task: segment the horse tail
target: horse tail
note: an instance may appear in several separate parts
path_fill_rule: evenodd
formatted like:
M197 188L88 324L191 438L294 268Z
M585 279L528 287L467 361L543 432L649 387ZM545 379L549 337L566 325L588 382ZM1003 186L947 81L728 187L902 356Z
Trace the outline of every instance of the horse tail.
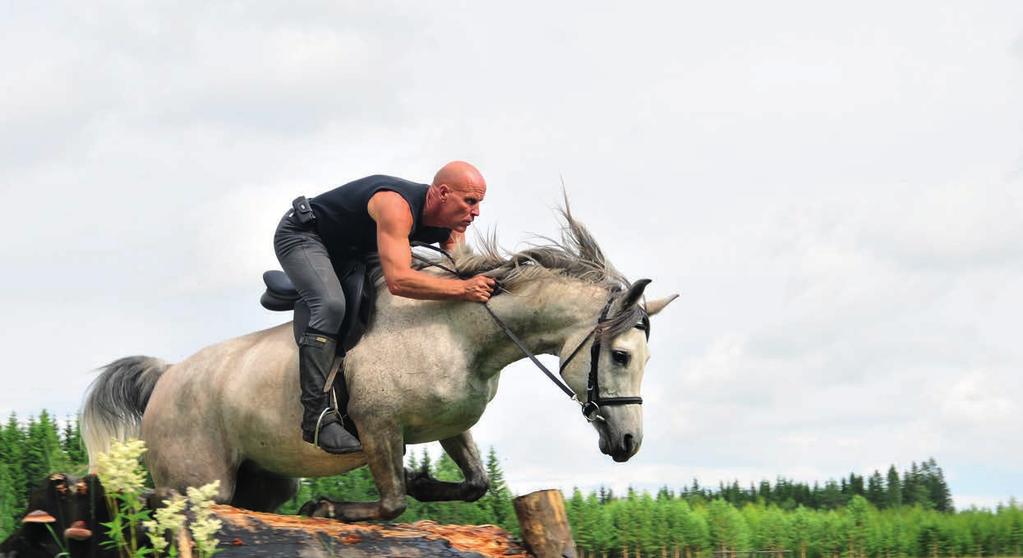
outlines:
M163 373L170 365L162 360L144 356L132 356L119 359L101 368L101 372L88 388L83 407L81 422L82 436L90 460L90 470L95 470L96 456L109 450L112 442L140 437L142 416L157 382Z

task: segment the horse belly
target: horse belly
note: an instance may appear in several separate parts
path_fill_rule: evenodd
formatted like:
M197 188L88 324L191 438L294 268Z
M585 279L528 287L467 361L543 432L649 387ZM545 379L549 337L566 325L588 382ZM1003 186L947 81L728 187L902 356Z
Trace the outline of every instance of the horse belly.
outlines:
M457 382L450 386L437 386L422 397L412 400L403 414L403 432L406 443L416 444L446 439L460 434L468 430L477 423L484 411L489 400L489 388Z

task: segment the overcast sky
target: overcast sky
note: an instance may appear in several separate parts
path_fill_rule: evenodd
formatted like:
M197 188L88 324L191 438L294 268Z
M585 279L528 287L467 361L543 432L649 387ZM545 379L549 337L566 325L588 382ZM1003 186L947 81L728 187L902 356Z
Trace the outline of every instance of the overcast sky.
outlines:
M649 295L683 294L654 322L644 391L646 436L640 454L624 465L599 454L596 435L549 380L523 361L505 371L498 396L474 431L479 445L496 447L514 492L556 486L671 487L787 477L810 482L933 458L944 468L958 505L992 505L1023 494L1021 317L1023 288L1023 2L545 2L267 3L5 2L0 2L0 225L1 412L73 414L96 367L131 353L180 360L206 345L291 319L260 308L261 271L278 267L272 248L273 227L295 195L312 195L367 174L387 173L425 182L447 160L476 162L491 186L477 224L511 249L534 233L552 235L563 176L576 211L627 277L653 279Z

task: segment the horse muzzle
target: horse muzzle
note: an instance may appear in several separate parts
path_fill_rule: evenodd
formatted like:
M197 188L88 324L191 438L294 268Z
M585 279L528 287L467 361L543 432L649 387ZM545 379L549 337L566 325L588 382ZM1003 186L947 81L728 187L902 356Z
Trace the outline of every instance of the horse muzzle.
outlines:
M601 430L599 440L599 447L602 453L611 457L614 461L619 463L627 461L638 452L642 441L642 434L625 433L619 436L611 436Z

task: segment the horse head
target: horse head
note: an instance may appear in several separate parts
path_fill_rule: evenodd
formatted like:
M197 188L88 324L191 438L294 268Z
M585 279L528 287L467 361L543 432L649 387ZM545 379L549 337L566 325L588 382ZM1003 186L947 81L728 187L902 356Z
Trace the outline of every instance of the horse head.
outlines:
M598 432L600 450L617 462L625 462L638 452L643 440L642 411L640 393L643 374L648 358L649 317L658 313L679 295L641 303L644 290L651 280L641 279L622 292L610 293L597 324L587 324L567 339L561 351L562 375L585 405L584 413Z

